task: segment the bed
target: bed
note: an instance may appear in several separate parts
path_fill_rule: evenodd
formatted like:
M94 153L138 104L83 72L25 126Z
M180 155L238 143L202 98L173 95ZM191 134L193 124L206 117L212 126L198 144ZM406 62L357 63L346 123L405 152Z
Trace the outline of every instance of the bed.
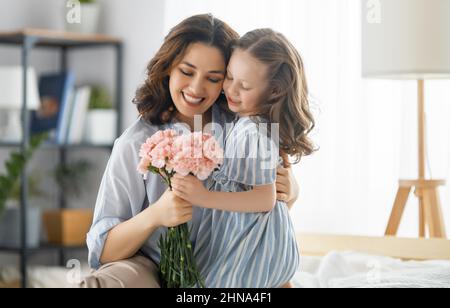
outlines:
M442 239L410 239L391 237L371 237L307 234L298 233L297 237L302 257L301 267L293 279L293 286L311 288L391 288L395 287L402 288L450 288L450 241Z
M390 237L372 237L310 234L298 233L297 237L302 258L300 268L293 280L294 287L307 288L361 288L412 287L416 288L423 287L450 288L450 240L436 239L409 239ZM64 268L52 267L31 267L29 271L31 287L62 287L71 288L78 286L68 281L67 277L74 278L74 272ZM16 267L0 268L0 275L4 280L0 283L0 287L17 287L19 275L17 268ZM85 264L82 268L82 275L88 274L89 270Z

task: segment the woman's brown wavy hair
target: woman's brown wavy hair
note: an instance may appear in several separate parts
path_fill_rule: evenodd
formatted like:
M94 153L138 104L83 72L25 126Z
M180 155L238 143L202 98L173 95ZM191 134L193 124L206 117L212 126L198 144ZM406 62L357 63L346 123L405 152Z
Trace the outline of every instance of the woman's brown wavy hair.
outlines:
M240 37L232 28L222 21L214 17L210 14L194 15L184 20L173 28L166 37L160 49L148 64L145 82L137 89L135 97L133 101L137 106L138 111L143 118L155 125L163 124L171 121L173 117L174 104L170 95L169 88L169 75L172 68L175 65L181 60L189 46L194 43L203 43L218 48L223 55L226 64L228 64L233 43ZM222 93L218 100L224 100Z
M254 57L268 66L268 95L261 110L262 116L267 118L272 123L279 123L280 152L294 157L297 164L303 156L311 155L315 150L314 146L308 135L314 127L315 123L309 107L308 90L304 69L303 62L298 52L285 36L270 29L258 29L249 32L240 38L234 47L248 52Z

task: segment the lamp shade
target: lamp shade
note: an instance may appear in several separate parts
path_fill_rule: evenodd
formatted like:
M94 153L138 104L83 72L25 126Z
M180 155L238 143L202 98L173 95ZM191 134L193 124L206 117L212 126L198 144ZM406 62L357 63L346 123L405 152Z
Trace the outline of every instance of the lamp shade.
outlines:
M20 66L0 66L0 109L18 110L22 108L23 100L23 68ZM35 71L33 68L28 68L27 73L27 105L28 109L39 109L40 101L38 90L37 79Z
M395 79L429 79L450 78L450 0L362 0L362 73L363 77Z

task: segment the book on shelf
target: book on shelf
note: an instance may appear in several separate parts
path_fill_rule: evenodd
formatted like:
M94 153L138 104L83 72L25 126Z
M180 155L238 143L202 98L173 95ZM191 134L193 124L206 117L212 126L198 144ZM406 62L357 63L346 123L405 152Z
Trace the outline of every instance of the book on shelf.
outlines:
M83 135L85 126L85 122L90 100L91 94L91 87L87 86L84 86L76 89L75 94L73 99L72 108L70 115L70 120L68 124L67 130L66 141L67 144L80 144L83 140Z
M64 143L64 139L67 133L68 122L70 119L68 114L70 113L74 88L74 74L70 71L43 75L39 78L39 93L41 101L40 107L38 111L33 111L31 115L31 133L50 132L52 140L58 144Z
M41 105L38 111L33 111L31 115L31 133L50 132L50 142L60 145L71 144L77 144L82 143L86 117L88 109L91 92L91 87L85 86L75 88L74 83L74 75L71 71L61 73L42 75L39 80L39 92L41 100Z

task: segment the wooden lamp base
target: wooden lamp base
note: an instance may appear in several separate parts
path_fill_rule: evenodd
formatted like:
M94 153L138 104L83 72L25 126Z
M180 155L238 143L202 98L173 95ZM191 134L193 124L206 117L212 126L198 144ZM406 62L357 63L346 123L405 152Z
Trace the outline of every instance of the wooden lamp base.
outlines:
M386 231L384 235L391 236L396 236L404 210L410 193L413 188L415 188L415 194L419 200L419 237L424 238L426 237L426 227L428 227L428 235L432 238L446 238L446 234L438 190L439 186L445 185L445 180L400 180L397 194Z
M446 238L446 234L438 190L439 186L445 185L445 180L426 180L425 163L426 154L425 147L425 107L424 80L420 79L418 83L417 91L418 105L418 169L419 173L418 180L400 180L397 194L386 230L385 235L390 236L396 236L400 222L402 216L411 190L415 187L415 194L419 200L419 237L425 238L426 234L426 229L427 225L429 237L436 238Z

